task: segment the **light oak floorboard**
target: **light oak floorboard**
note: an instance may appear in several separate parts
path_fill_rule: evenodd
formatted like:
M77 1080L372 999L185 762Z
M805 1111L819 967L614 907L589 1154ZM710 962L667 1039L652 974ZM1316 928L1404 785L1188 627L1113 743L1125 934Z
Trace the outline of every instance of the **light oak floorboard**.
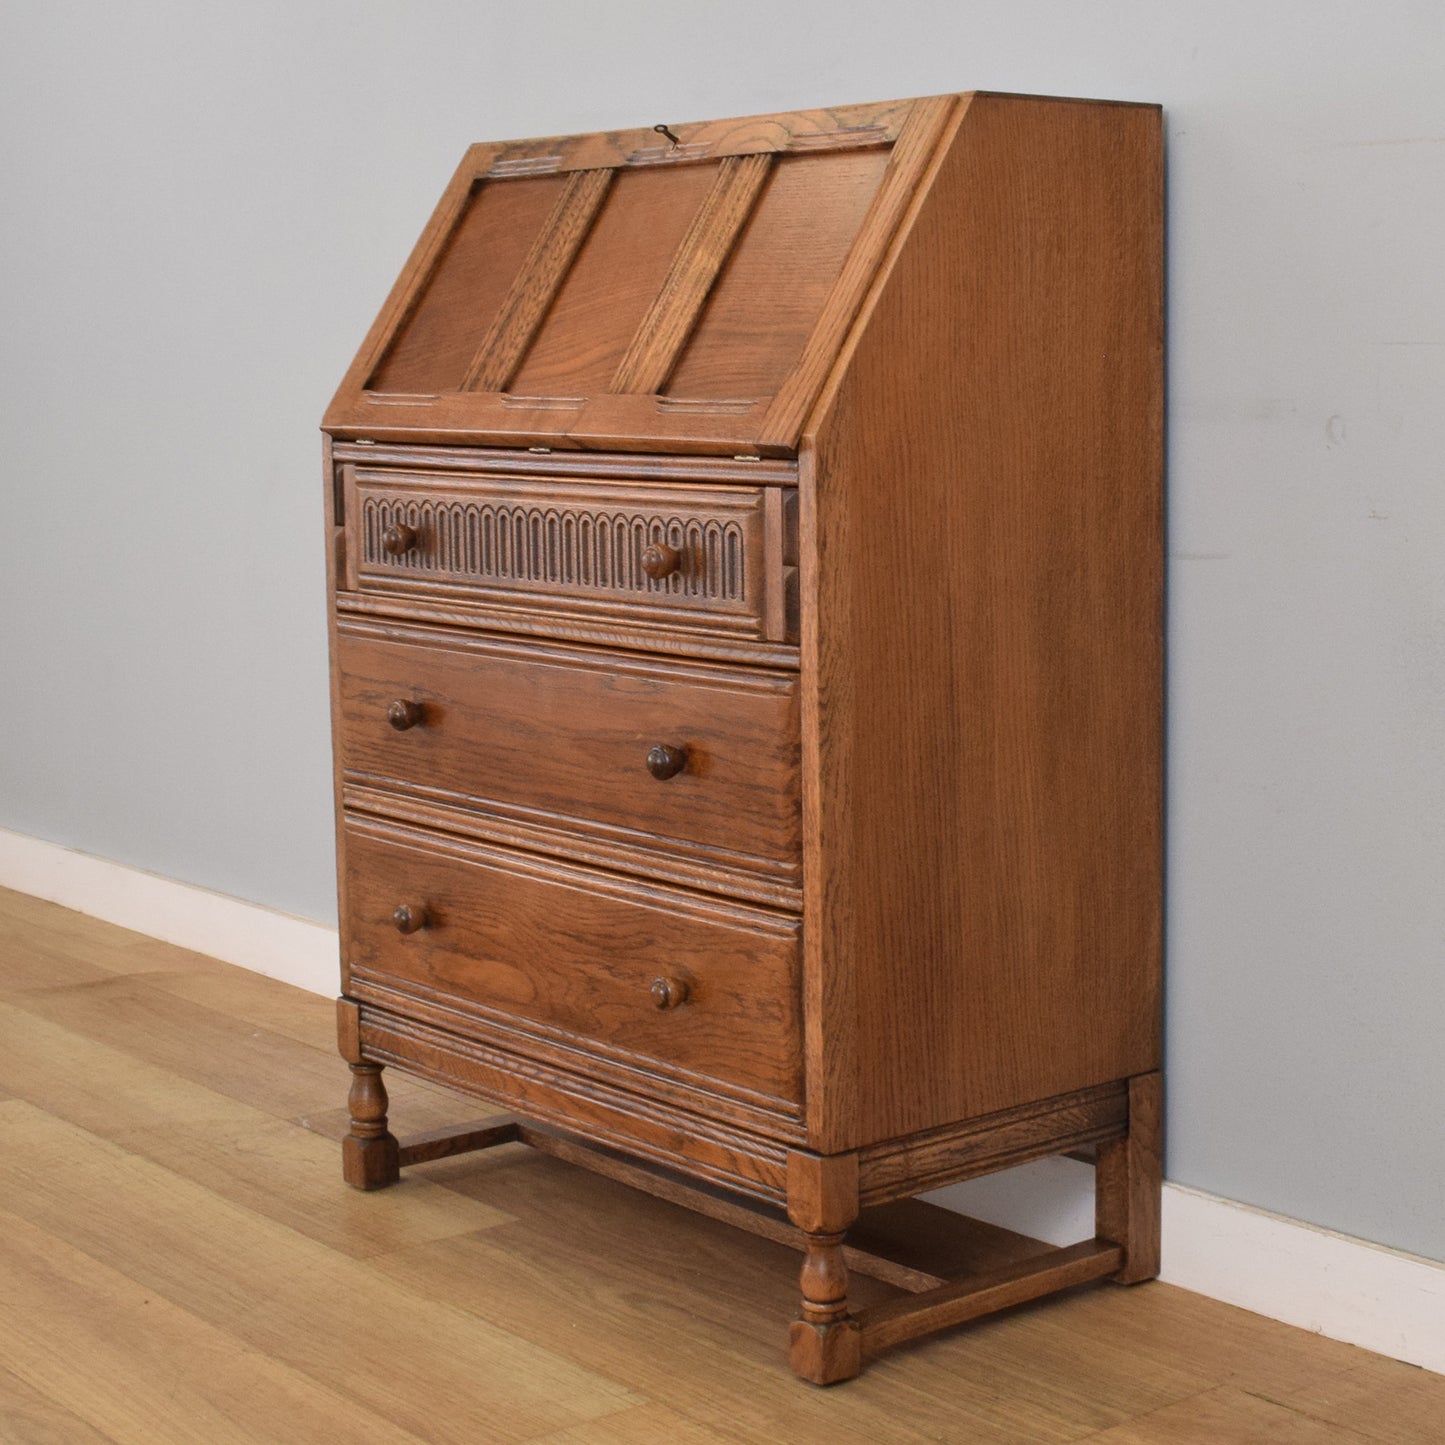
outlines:
M223 1014L227 1018L294 1039L332 1056L336 1047L336 1006L333 999L322 997L307 990L238 968L219 973L205 970L183 971L156 976L148 980L155 988Z
M0 1212L0 1278L4 1279L6 1309L0 1312L0 1353L8 1368L37 1390L61 1401L105 1438L159 1445L241 1445L267 1437L307 1445L343 1438L418 1440L339 1394L241 1344L239 1340L14 1215Z
M1225 1441L1229 1445L1361 1445L1372 1438L1300 1414L1234 1388L1225 1387L1201 1395L1091 1437L1091 1445L1207 1445Z
M1259 1392L1301 1414L1357 1431L1381 1445L1438 1445L1445 1440L1445 1377L1395 1360L1355 1352L1354 1368L1320 1373L1290 1388Z
M651 1404L589 1422L543 1438L537 1445L724 1445L735 1437L708 1430L663 1405Z
M347 1069L335 1053L333 1005L281 984L17 894L0 892L0 1441L24 1445L191 1441L482 1441L593 1444L914 1445L931 1440L1011 1445L1088 1440L1114 1445L1441 1444L1445 1379L1162 1285L1086 1288L896 1350L835 1390L799 1385L784 1365L785 1322L796 1309L797 1254L514 1145L416 1168L395 1188L362 1195L342 1185L336 1141L346 1130ZM394 1131L403 1134L480 1117L489 1107L387 1071ZM1016 1237L932 1218L911 1247L977 1263L1016 1246ZM855 1278L857 1304L888 1296L877 1282Z
M518 1148L430 1165L426 1172L517 1214L517 1222L480 1235L453 1238L371 1261L372 1266L397 1281L563 1350L580 1363L656 1397L677 1377L698 1383L672 1398L673 1408L740 1441L772 1442L785 1424L790 1439L899 1440L962 1438L978 1442L1069 1441L1209 1388L1221 1377L1192 1365L1187 1351L1161 1363L1142 1365L1125 1342L1042 1330L1029 1311L1019 1311L881 1358L841 1391L801 1391L780 1369L780 1322L796 1308L797 1254ZM609 1333L566 1331L566 1320L577 1309L619 1326ZM853 1298L859 1303L886 1296L884 1286L855 1276Z
M0 1365L0 1440L9 1445L116 1445L112 1438L103 1434L4 1367Z
M439 1442L514 1442L643 1402L641 1398L539 1347L454 1309L393 1286L337 1252L221 1198L208 1190L18 1100L0 1106L0 1195L6 1209L264 1353L353 1399L402 1429ZM410 1353L397 1351L397 1338L412 1342Z
M338 1150L331 1140L15 1008L0 1003L0 1082L48 1113L117 1144L264 1216L355 1258L390 1251L439 1237L487 1228L508 1218L495 1207L411 1175L399 1186L370 1197L338 1185ZM335 1083L344 1083L345 1067L337 1058Z
M337 1097L337 1085L344 1080L344 1068L338 1073L337 1057L273 1031L238 1025L223 1014L156 988L143 977L126 976L91 984L12 996L11 1005L79 1035L130 1054L143 1061L282 1118L290 1118Z
M786 1322L794 1311L799 1255L623 1189L589 1174L511 1146L473 1162L476 1183L503 1203L523 1196L533 1203L525 1221L369 1260L366 1267L427 1298L437 1298L530 1340L544 1341L579 1364L663 1402L695 1424L747 1445L774 1445L783 1440L825 1440L843 1445L870 1445L883 1440L908 1445L934 1438L908 1415L879 1407L876 1381L865 1375L842 1392L805 1389L791 1377L783 1360Z
M10 949L0 980L0 987L21 987L33 971L33 986L48 986L44 968L67 968L79 975L94 976L177 971L245 972L211 958L22 893L0 887L0 932ZM27 968L25 957L27 950L39 955L39 963Z

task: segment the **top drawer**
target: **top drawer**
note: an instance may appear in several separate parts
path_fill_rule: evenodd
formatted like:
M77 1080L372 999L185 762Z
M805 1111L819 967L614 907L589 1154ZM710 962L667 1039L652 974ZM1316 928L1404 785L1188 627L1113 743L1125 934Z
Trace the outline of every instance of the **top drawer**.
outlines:
M765 486L668 485L498 476L474 477L347 465L344 469L346 532L345 587L366 596L428 599L480 609L496 625L506 626L506 613L543 615L770 642L795 641L795 489Z

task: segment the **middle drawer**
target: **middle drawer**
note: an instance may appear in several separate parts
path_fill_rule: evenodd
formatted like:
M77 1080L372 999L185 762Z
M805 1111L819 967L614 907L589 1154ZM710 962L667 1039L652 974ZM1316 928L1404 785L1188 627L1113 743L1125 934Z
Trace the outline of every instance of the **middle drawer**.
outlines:
M795 889L800 868L799 725L795 675L691 663L473 634L341 620L337 630L339 762L344 786L400 794L528 832L503 839L575 855L602 862L597 847L618 849L620 866L646 869L646 854L671 854L685 862L682 871L659 869L660 876L688 882L700 867L725 887L727 871L760 876L763 885L786 892ZM373 792L370 808L389 809Z

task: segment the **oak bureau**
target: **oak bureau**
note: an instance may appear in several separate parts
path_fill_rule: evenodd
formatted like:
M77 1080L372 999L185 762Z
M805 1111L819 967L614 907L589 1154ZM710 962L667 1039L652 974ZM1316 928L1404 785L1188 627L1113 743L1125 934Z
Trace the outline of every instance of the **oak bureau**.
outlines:
M353 1073L344 1178L363 1190L390 1184L407 1165L517 1139L801 1248L801 1309L790 1333L792 1366L807 1380L832 1383L893 1343L1091 1279L1142 1280L1157 1272L1160 1153L1162 190L1158 107L979 93L471 147L325 417L342 965L339 1042ZM979 1277L945 1280L851 1248L845 1236L863 1208L1051 1154L1096 1151L1097 1237ZM455 1087L508 1111L464 1129L397 1140L388 1129L385 1066ZM850 1309L849 1268L898 1284L896 1299Z

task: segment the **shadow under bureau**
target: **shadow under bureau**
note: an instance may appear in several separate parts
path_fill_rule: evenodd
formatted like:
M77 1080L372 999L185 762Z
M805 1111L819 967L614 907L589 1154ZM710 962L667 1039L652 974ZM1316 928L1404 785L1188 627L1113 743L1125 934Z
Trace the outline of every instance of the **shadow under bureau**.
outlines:
M888 1345L1094 1278L1140 1281L1157 1272L1160 1139L1162 209L1160 115L1157 107L978 94L471 147L325 417L343 985L339 1042L353 1074L345 1179L375 1189L410 1164L517 1139L799 1247L804 1255L790 1360L806 1380L836 1382ZM1097 1158L1096 1237L978 1277L947 1281L849 1247L860 1209L1030 1160L1092 1146ZM507 1109L464 1130L395 1139L381 1073L391 1065ZM897 1298L851 1310L849 1268L898 1285Z

